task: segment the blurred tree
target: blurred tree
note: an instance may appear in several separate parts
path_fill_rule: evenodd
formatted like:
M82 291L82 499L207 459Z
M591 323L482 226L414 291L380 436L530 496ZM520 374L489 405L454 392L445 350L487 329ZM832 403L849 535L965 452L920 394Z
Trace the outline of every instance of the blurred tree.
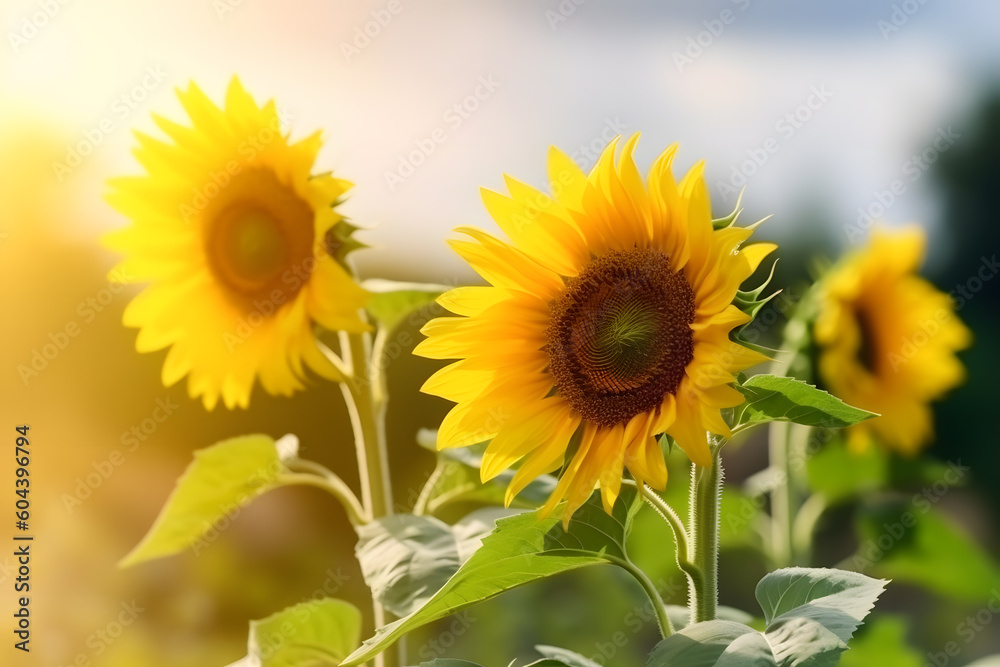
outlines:
M994 509L1000 508L1000 486L993 483L988 472L1000 467L1000 451L995 446L995 426L989 416L994 408L994 372L1000 365L1000 316L996 305L1000 296L1000 266L996 263L1000 250L1000 229L994 209L1000 181L1000 88L985 95L966 121L960 123L961 139L934 164L933 176L943 190L944 207L941 227L950 238L952 255L931 279L947 291L953 291L959 308L959 314L976 334L974 347L962 355L969 371L968 382L939 407L937 423L938 438L932 454L944 459L962 459L963 464L972 466L975 483L993 502Z

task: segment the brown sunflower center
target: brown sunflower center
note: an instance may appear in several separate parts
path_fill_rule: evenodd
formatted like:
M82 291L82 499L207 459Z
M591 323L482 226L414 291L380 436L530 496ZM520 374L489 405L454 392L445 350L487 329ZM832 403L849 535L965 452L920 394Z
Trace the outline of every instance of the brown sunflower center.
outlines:
M626 423L637 414L657 410L667 394L675 393L693 356L693 339L690 325L694 321L695 305L693 291L682 274L672 270L668 257L660 251L636 248L628 251L614 251L594 260L581 274L569 281L561 294L550 306L550 324L546 332L546 349L558 391L584 419L605 426Z
M280 292L282 300L294 296L313 268L312 255L315 232L312 208L269 170L253 169L242 173L221 191L218 202L206 210L207 222L205 240L207 256L213 274L238 298L277 298L276 290Z
M864 307L859 305L856 310L855 314L859 330L860 337L857 357L860 364L873 375L878 373L880 352L878 348L878 341L875 334L876 330L873 325L871 315Z

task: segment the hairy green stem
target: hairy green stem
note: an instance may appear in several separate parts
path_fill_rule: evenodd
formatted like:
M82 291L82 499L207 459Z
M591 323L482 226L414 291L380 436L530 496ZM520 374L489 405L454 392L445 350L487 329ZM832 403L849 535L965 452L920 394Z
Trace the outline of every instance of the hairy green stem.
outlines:
M691 602L691 623L697 623L716 619L718 600L718 565L720 512L719 507L723 476L720 458L721 441L710 442L711 462L710 467L702 467L692 463L692 476L690 492L690 528L689 558L702 573L702 585L694 591Z
M676 559L679 569L687 575L689 586L689 600L693 601L699 598L700 592L704 585L704 580L701 570L691 559L688 534L682 520L675 510L658 495L644 485L637 486L643 498L671 528L675 537Z

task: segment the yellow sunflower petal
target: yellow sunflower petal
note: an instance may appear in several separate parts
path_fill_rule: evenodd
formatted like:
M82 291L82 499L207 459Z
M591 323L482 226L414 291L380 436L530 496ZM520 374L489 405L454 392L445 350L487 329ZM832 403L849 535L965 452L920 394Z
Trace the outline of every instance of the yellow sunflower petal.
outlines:
M485 279L496 287L511 289L547 297L557 292L563 284L557 274L542 266L520 251L475 228L463 227L455 230L473 237L478 243L462 241L450 241L449 245Z
M564 207L579 210L587 182L587 177L575 162L566 154L554 146L549 149L547 162L549 182L555 197Z
M320 145L318 134L290 146L281 134L274 103L259 106L234 77L220 108L195 84L176 92L191 125L185 125L154 115L154 121L168 138L164 141L137 132L136 156L146 174L112 180L107 202L130 219L130 226L107 236L107 245L126 254L116 269L118 282L151 282L125 309L124 324L138 328L137 349L147 351L170 347L161 376L168 385L187 375L189 393L211 409L221 400L228 408L247 407L256 380L270 393L284 396L303 388L306 367L329 379L343 379L315 345L314 324L355 333L369 328L358 314L367 296L344 269L321 251L327 229L340 218L330 211L345 190L343 181L328 176L312 179L308 174Z
M482 481L485 483L513 465L544 442L553 439L566 443L579 422L579 418L573 416L571 408L560 398L550 398L540 401L536 401L513 414L509 420L503 423L484 453L481 471Z
M423 390L457 402L441 426L445 445L464 445L480 437L492 437L481 470L484 480L523 460L506 497L507 503L535 477L564 465L555 490L540 512L545 517L565 500L564 525L598 487L605 509L610 512L620 492L624 467L640 482L663 488L668 477L663 453L654 435L669 433L696 465L710 465L709 431L725 436L732 434L720 411L743 402L742 395L731 387L735 373L767 358L729 339L731 331L751 319L732 303L740 286L774 247L768 243L741 247L754 229L735 227L714 231L703 165L697 163L678 185L670 169L677 147L668 148L653 165L646 184L633 158L639 135L633 135L617 155L618 137L608 144L587 176L565 153L552 148L547 159L551 196L506 176L510 196L484 191L485 204L512 244L472 228L459 229L474 239L451 244L492 286L454 289L439 300L457 316L437 319L422 329L427 338L415 351L423 356L461 360L432 375ZM503 408L509 418L493 428L481 428L490 409ZM579 432L579 446L567 462L565 449L572 433Z
M818 369L826 388L846 402L882 415L847 429L850 448L861 451L875 442L906 455L914 455L933 439L933 419L929 405L965 380L965 368L954 354L972 343L967 329L956 316L951 299L916 274L925 252L925 235L916 227L893 232L874 229L868 246L844 258L822 280L821 306L813 332L819 347Z

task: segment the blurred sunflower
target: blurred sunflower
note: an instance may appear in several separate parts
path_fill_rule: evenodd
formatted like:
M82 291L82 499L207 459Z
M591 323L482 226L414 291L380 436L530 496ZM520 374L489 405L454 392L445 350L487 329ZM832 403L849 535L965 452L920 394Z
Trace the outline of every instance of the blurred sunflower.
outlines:
M868 247L846 258L825 277L821 286L821 309L815 325L815 339L820 349L819 373L829 390L846 402L882 415L849 428L848 444L857 451L864 450L874 439L889 448L911 456L933 438L932 414L929 403L964 381L965 369L954 353L971 345L971 333L955 314L951 298L917 275L924 256L926 239L922 229L913 227L894 233L874 230Z
M436 318L425 326L417 354L436 359L461 359L431 376L423 390L456 402L439 430L438 448L463 446L492 439L484 454L481 473L485 481L524 459L507 490L507 503L534 478L564 466L559 483L542 511L547 516L564 497L568 502L565 523L598 485L608 512L618 495L625 466L636 480L663 489L667 475L663 453L654 435L668 432L696 464L711 464L706 432L731 434L719 410L743 403L743 396L730 386L734 373L764 360L763 356L730 340L730 331L751 319L732 303L738 289L775 245L758 243L737 251L753 229L730 226L714 231L708 194L700 162L677 185L670 168L676 145L659 156L645 185L632 158L638 135L632 136L616 162L617 138L606 148L588 177L565 153L550 148L547 168L555 199L506 176L510 197L483 190L487 210L512 241L508 243L474 227L456 229L472 238L450 244L491 286L457 288L444 294L438 302L459 317Z
M322 141L318 132L294 144L283 134L274 101L260 108L234 77L228 88L224 109L218 107L194 84L177 94L193 125L187 127L155 115L154 120L172 142L164 142L136 132L139 144L134 152L146 175L112 179L108 203L132 220L131 226L108 235L105 244L128 255L111 274L119 280L150 283L125 309L124 324L140 329L135 347L143 353L170 347L162 370L162 381L169 386L188 375L188 392L213 410L220 397L228 408L247 407L256 377L268 393L288 395L303 387L305 365L327 378L338 379L338 373L316 345L314 323L331 330L362 331L368 327L357 315L367 296L328 249L331 231L342 219L333 208L352 184L328 174L309 176Z

